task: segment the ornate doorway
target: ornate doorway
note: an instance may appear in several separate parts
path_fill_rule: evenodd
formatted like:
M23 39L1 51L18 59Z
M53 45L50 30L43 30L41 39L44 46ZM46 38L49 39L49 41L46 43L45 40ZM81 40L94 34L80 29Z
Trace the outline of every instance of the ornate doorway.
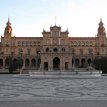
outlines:
M60 70L60 59L57 57L56 56L53 60L53 70Z

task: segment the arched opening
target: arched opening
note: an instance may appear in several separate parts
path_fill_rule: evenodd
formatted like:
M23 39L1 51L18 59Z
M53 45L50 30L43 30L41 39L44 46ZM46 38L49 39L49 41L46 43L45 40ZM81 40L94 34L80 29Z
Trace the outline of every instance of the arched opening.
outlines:
M29 67L29 59L26 59L25 62L25 67Z
M46 48L46 52L49 52L49 48Z
M9 60L8 56L5 60L5 66L8 67L9 65Z
M65 70L68 70L68 62L65 62Z
M62 48L62 52L65 52L65 48Z
M53 60L53 70L60 70L60 59L57 57L56 56Z
M58 49L56 48L53 49L54 52L58 52Z
M82 59L81 62L81 67L84 68L85 66L85 59Z
M37 67L39 70L41 62L41 61L40 57L38 60L37 58Z
M3 67L3 59L0 59L0 67Z
M75 66L78 67L80 66L80 60L77 58L75 61Z
M17 59L13 59L13 63L17 63Z
M87 62L88 62L88 66L90 66L92 61L90 60L92 59L88 59Z
M35 59L32 59L31 62L31 66L34 67L36 66L36 62Z
M48 62L44 62L44 70L48 70Z
M14 58L13 61L13 66L15 67L12 67L16 70L18 67L18 63L20 62L16 61L18 60Z
M74 66L74 59L72 59L72 66Z

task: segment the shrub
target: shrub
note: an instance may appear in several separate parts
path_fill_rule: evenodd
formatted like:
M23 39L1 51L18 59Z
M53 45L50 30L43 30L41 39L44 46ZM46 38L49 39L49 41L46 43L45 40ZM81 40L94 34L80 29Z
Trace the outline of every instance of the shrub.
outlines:
M103 70L102 71L103 74L107 74L107 57L99 57L99 56L95 58L93 64L95 68L95 69L99 70Z

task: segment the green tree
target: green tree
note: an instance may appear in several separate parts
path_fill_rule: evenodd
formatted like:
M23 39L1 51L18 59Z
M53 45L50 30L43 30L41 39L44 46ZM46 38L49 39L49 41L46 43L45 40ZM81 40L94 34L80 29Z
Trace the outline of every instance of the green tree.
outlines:
M9 73L13 73L14 69L12 57L10 57L8 58L9 62Z
M17 66L19 66L17 68L21 69L23 65L23 59L20 57L18 57L18 62Z
M107 57L96 57L94 60L93 65L94 63L95 69L99 70L103 70L102 71L103 74L107 74Z
M15 72L18 67L18 61L16 60L15 62L13 59L13 69Z
M12 57L11 56L7 59L9 60L9 73L12 73L18 69L21 69L23 65L23 59L20 57L18 57L17 61L14 61Z

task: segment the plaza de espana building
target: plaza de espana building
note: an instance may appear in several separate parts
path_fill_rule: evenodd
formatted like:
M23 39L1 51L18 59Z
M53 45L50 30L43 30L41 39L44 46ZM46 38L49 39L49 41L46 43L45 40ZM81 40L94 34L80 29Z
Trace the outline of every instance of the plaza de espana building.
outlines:
M100 20L98 28L97 35L94 37L72 37L72 35L69 36L69 34L68 29L64 31L62 31L60 26L55 25L50 27L50 29L49 31L43 30L42 33L43 37L17 37L13 36L12 32L12 28L9 18L4 29L4 33L1 37L0 48L0 71L7 69L9 65L9 57L11 56L13 60L13 62L17 60L20 56L23 60L23 65L25 69L31 69L35 70L35 71L40 69L41 70L52 71L56 70L65 71L72 71L72 69L73 67L78 68L85 68L89 66L92 66L93 61L96 56L106 56L107 54L107 43L106 32L102 20Z

